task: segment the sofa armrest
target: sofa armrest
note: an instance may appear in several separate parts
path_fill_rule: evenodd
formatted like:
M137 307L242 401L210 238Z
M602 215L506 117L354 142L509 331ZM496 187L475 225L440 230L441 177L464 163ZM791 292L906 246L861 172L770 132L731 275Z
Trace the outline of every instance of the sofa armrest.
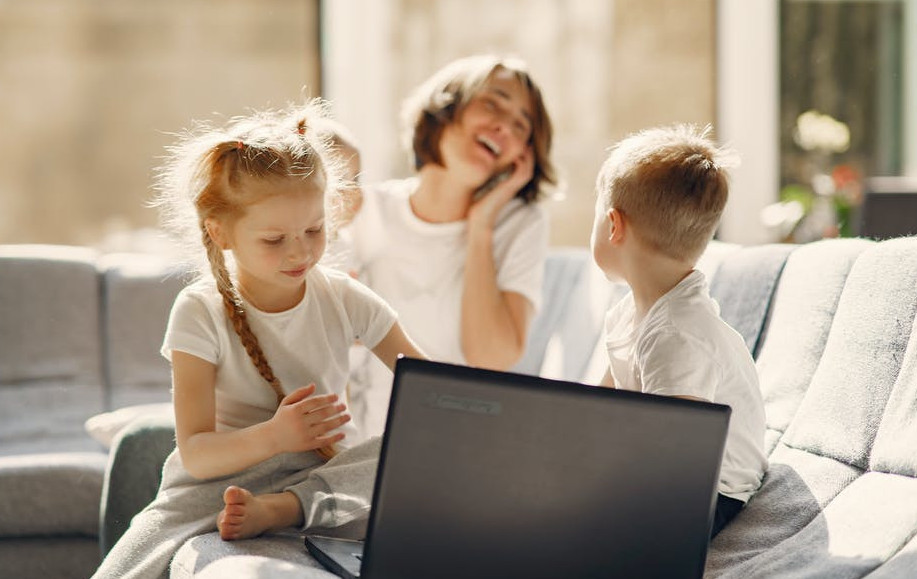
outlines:
M113 442L103 484L100 511L100 521L99 536L103 557L124 533L134 516L149 504L157 494L161 480L163 463L175 447L174 417L169 414L153 413L135 419L116 436Z

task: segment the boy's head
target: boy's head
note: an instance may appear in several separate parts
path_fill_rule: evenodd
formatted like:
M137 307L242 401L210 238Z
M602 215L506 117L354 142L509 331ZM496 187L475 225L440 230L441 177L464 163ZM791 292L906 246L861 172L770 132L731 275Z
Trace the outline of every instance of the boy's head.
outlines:
M710 127L699 129L691 125L676 125L645 130L627 137L612 147L600 170L596 184L597 201L596 211L605 214L614 209L627 221L628 231L646 247L673 259L693 263L700 257L714 233L728 198L728 169L736 164L734 153L718 147L708 137Z
M330 153L339 161L342 171L340 183L340 194L336 204L331 206L331 218L337 227L344 227L351 222L362 205L363 197L360 180L362 168L359 146L355 137L345 125L331 118L323 118L317 128L329 145Z

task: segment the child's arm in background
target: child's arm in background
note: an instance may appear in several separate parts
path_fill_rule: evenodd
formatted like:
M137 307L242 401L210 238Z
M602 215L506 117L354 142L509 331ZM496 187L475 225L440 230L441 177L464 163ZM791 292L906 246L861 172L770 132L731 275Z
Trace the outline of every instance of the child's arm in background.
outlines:
M394 365L399 355L416 358L425 359L429 359L405 333L397 320L383 339L371 350L376 357L385 364L390 370L394 371Z
M350 416L343 413L345 405L337 402L338 396L334 394L313 397L315 386L311 385L299 389L286 396L271 419L249 427L233 431L216 432L215 382L217 366L190 354L172 350L173 396L176 421L176 440L184 467L192 476L202 479L223 476L238 472L280 453L312 450L338 442L345 436L341 433L328 436L328 432L350 420Z
M607 387L612 389L616 388L615 382L613 376L611 375L610 368L606 368L605 372L600 382L599 381L599 386Z

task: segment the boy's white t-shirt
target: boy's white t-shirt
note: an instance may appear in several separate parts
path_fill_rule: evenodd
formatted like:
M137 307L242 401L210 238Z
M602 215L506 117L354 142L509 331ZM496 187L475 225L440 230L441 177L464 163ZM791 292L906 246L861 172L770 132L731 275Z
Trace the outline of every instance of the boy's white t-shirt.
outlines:
M418 178L388 181L365 189L363 204L347 231L361 279L397 311L401 325L423 352L433 360L461 364L466 363L462 350L460 330L462 289L467 251L467 221L444 223L427 223L415 215L410 204L410 196L418 186ZM542 283L548 243L548 222L543 208L537 203L526 204L517 198L510 201L498 216L494 231L493 249L498 289L521 294L538 310L542 300ZM351 396L351 407L368 436L381 434L384 427L391 387L391 375L382 372L376 360L371 359L363 376L355 381Z
M396 314L387 304L364 285L339 271L315 266L306 275L307 290L301 302L285 312L265 313L244 302L249 324L257 337L267 359L286 394L314 382L318 394L337 393L345 401L349 372L349 349L356 339L371 349L383 339L396 321ZM222 300L212 279L203 279L183 289L177 297L172 309L161 352L169 360L173 350L185 352L216 365L216 425L218 431L239 429L270 419L278 406L275 392L260 375L246 352L225 311ZM362 440L353 424L349 422L339 429L346 435L340 446L349 447Z
M615 385L621 389L668 396L691 396L730 406L732 410L718 487L719 493L745 502L759 488L767 463L764 447L765 413L754 362L742 337L719 317L719 307L710 296L703 272L695 270L656 302L639 325L634 326L635 304L631 293L607 312L605 324L605 341Z

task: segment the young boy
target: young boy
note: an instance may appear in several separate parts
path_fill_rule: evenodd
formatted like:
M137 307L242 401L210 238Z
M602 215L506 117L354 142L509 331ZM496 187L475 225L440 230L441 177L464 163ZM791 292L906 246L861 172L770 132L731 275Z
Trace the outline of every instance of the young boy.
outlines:
M612 148L597 177L597 199L591 243L594 260L609 279L623 279L633 291L606 314L605 337L610 364L602 385L640 392L715 402L731 406L732 412L720 475L713 537L739 512L758 487L767 465L764 449L764 412L754 362L741 336L720 318L717 304L710 298L704 274L693 268L713 235L728 197L727 168L731 155L715 146L707 137L708 130L699 131L689 125L646 130L624 139Z

